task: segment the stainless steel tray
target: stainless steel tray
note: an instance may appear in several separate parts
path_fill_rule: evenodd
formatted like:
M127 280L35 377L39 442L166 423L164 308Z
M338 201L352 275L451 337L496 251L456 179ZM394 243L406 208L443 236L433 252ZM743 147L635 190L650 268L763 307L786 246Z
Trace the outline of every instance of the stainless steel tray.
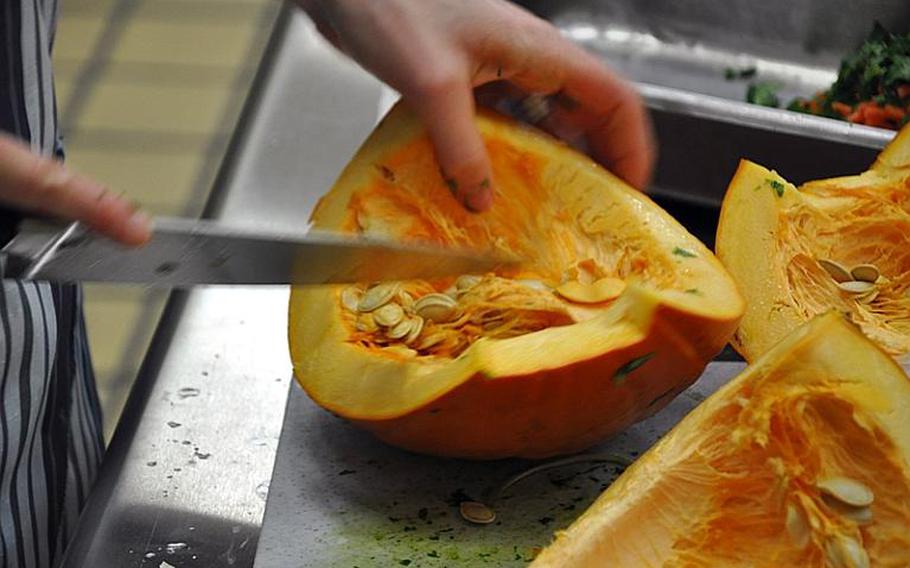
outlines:
M782 101L797 95L809 95L832 84L841 58L863 41L876 19L895 32L910 28L910 4L902 0L819 0L756 2L749 0L571 0L567 1L527 0L520 3L557 25L565 35L596 54L636 84L652 113L660 143L660 156L653 193L716 208L740 157L746 157L774 168L794 182L862 171L894 134L890 131L743 103L748 81L725 79L725 69L755 68L757 74L749 80L779 83Z

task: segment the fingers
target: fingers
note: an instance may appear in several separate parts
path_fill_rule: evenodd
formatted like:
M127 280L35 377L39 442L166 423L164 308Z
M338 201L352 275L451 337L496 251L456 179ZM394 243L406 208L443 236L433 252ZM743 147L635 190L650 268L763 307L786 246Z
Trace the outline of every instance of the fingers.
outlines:
M509 80L527 93L554 94L551 115L539 125L573 143L576 136L582 136L588 151L602 164L635 187L644 188L649 181L656 156L656 146L650 121L640 98L628 83L611 71L596 58L560 35L554 27L526 13L517 14L515 33L505 37L498 35L479 42L483 61L499 61L496 71L497 78ZM490 79L490 65L480 65L474 79L475 85Z
M436 152L442 175L451 192L467 209L477 212L489 209L493 201L491 165L481 136L474 122L475 108L471 85L466 73L460 78L456 72L452 74L429 72L424 80L410 84L406 83L402 94L415 110L425 125Z
M147 215L137 210L123 197L111 194L101 185L85 177L72 173L57 161L36 155L19 142L7 136L0 135L0 202L15 208L59 218L80 221L96 231L124 244L133 246L145 243L151 237L151 221Z

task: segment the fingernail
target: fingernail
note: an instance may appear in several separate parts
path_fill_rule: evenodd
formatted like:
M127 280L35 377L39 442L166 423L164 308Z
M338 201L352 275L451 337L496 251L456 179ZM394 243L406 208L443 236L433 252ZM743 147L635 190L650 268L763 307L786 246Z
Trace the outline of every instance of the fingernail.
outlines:
M466 192L464 198L464 202L467 208L475 212L480 212L485 211L491 208L493 201L493 193L488 180L485 180L477 186Z
M140 244L144 243L151 237L152 225L152 220L144 211L135 211L129 218L124 225L121 233L123 240L131 244Z

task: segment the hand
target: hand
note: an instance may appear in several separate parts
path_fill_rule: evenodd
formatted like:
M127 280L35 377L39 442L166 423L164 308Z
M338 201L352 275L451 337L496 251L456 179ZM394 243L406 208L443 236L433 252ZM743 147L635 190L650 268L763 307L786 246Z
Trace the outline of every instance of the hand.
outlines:
M134 246L144 244L151 236L151 221L147 215L135 209L129 201L122 197L112 194L104 187L89 179L71 172L58 161L36 155L18 140L0 133L0 204L25 211L68 220L78 220L94 230L124 244Z
M556 28L505 0L297 0L333 44L399 92L425 123L444 176L462 203L470 209L479 211L489 208L492 202L490 161L472 119L475 111L473 88L496 81L508 81L512 88L528 94L555 95L553 111L540 126L586 147L595 159L639 189L647 184L654 161L655 151L649 120L636 92L589 53L562 37Z

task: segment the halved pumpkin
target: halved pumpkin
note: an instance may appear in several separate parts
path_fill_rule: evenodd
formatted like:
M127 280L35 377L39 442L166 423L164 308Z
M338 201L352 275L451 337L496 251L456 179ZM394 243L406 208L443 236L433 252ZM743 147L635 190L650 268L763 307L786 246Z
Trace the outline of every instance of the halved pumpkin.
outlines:
M910 562L910 381L899 366L838 314L830 312L802 326L705 401L617 479L584 514L539 555L532 567L706 567L723 566L827 568L906 567Z
M735 328L744 306L732 280L709 250L651 201L579 153L540 132L487 111L476 118L494 166L495 205L482 215L466 212L452 196L439 172L430 143L415 115L398 105L377 127L318 206L312 218L315 227L407 241L499 250L528 259L522 270L442 280L293 289L290 305L290 344L296 376L310 397L323 407L366 428L391 444L424 453L486 459L516 456L536 458L580 450L659 410L699 375L708 360L724 346Z
M747 300L747 311L732 343L750 361L810 318L833 308L849 315L865 334L896 358L910 353L910 125L896 136L869 170L859 175L814 181L795 187L777 174L749 161L741 162L724 199L716 241L717 255L735 278Z

